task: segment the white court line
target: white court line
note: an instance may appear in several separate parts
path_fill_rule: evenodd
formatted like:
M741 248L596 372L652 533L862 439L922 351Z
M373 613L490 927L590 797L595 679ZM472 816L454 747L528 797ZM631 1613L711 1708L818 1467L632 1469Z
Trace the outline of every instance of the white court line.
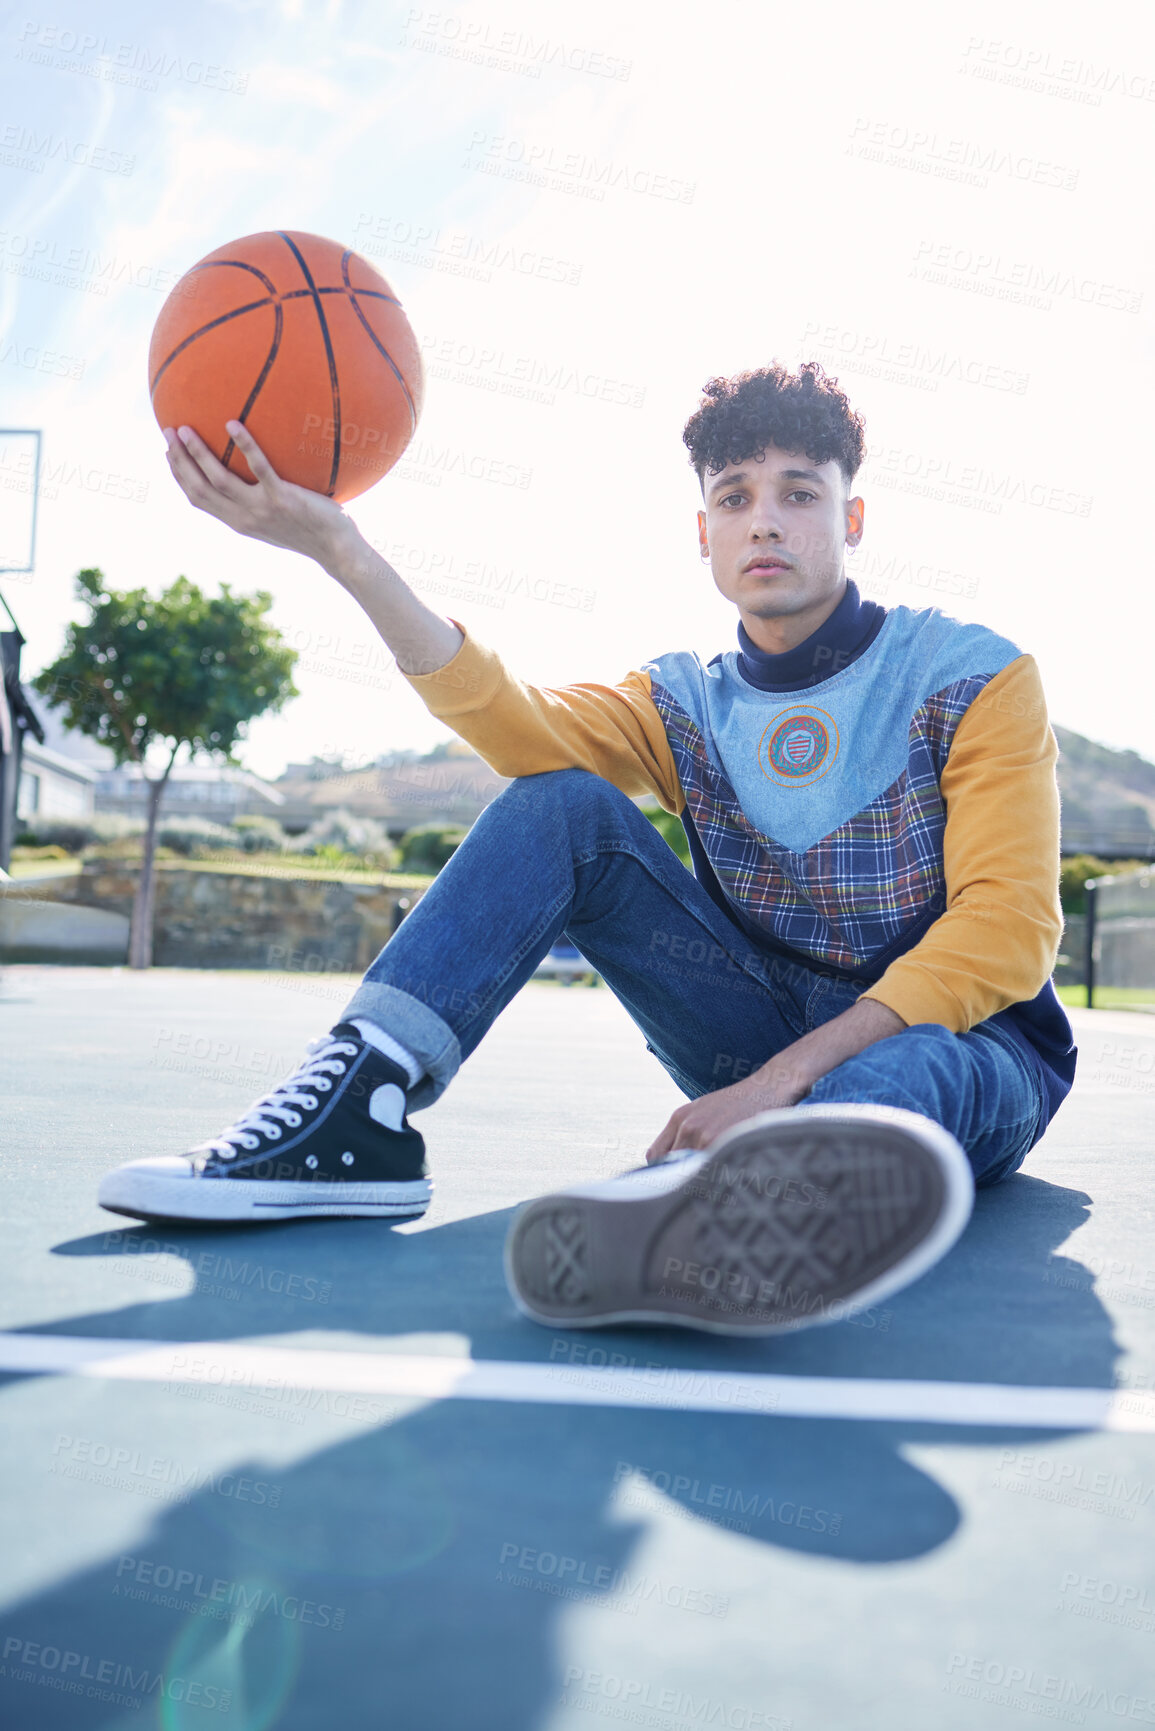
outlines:
M431 1399L468 1399L838 1419L1155 1433L1155 1394L1142 1391L775 1375L672 1367L599 1369L532 1362L473 1360L462 1357L298 1349L222 1342L159 1343L39 1334L0 1333L0 1372L73 1375L118 1380L209 1385L224 1388L327 1390Z

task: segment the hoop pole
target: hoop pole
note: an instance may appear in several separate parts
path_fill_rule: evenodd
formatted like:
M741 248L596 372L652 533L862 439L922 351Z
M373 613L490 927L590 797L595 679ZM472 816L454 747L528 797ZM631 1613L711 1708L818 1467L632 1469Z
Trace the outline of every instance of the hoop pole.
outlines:
M1097 892L1098 881L1091 878L1084 884L1086 909L1084 960L1086 995L1086 1008L1094 1008L1095 959L1094 954Z

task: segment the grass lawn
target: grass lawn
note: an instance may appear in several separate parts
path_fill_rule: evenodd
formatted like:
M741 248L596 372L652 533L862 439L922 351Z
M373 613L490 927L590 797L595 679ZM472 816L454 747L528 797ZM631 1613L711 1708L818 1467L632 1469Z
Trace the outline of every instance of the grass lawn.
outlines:
M1122 988L1106 986L1096 986L1094 993L1094 1008L1155 1012L1155 985L1149 988ZM1064 1005L1075 1008L1086 1007L1086 987L1065 985L1056 987L1059 998Z
M433 880L429 875L367 869L348 869L317 862L307 856L288 857L265 855L240 856L229 860L162 857L156 861L158 871L186 871L285 878L295 880L312 879L398 889L424 888ZM10 870L11 879L53 877L79 874L82 862L78 856L64 860L45 860L13 859ZM140 863L137 858L106 856L98 860L113 870L119 867L131 869ZM99 863L96 855L88 863Z
M426 887L432 880L429 876L371 869L349 869L318 863L306 857L286 861L283 856L256 855L233 860L168 858L157 861L158 869L164 871L187 871L234 875L269 876L294 880L313 879L399 889Z
M81 867L80 858L71 858L63 860L31 860L15 858L10 862L9 875L13 881L24 877L39 878L79 874Z

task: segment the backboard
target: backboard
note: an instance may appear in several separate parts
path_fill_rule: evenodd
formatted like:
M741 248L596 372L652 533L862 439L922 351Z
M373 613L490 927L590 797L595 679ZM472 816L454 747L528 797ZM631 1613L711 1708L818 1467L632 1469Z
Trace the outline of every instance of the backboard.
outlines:
M0 573L31 573L34 568L41 451L41 434L39 430L0 428Z

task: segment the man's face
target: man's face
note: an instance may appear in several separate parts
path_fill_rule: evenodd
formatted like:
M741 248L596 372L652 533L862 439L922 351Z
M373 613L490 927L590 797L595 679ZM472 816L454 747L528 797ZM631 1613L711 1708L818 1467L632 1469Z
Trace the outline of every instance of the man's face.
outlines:
M770 626L766 648L775 648L781 630L798 642L826 618L843 593L843 562L846 546L856 546L863 532L863 501L850 498L837 461L817 465L803 454L767 447L759 456L729 465L717 475L704 475L704 507L698 518L702 558L708 558L719 593L738 606L744 624L756 643L768 634L756 622L783 621L782 627Z

